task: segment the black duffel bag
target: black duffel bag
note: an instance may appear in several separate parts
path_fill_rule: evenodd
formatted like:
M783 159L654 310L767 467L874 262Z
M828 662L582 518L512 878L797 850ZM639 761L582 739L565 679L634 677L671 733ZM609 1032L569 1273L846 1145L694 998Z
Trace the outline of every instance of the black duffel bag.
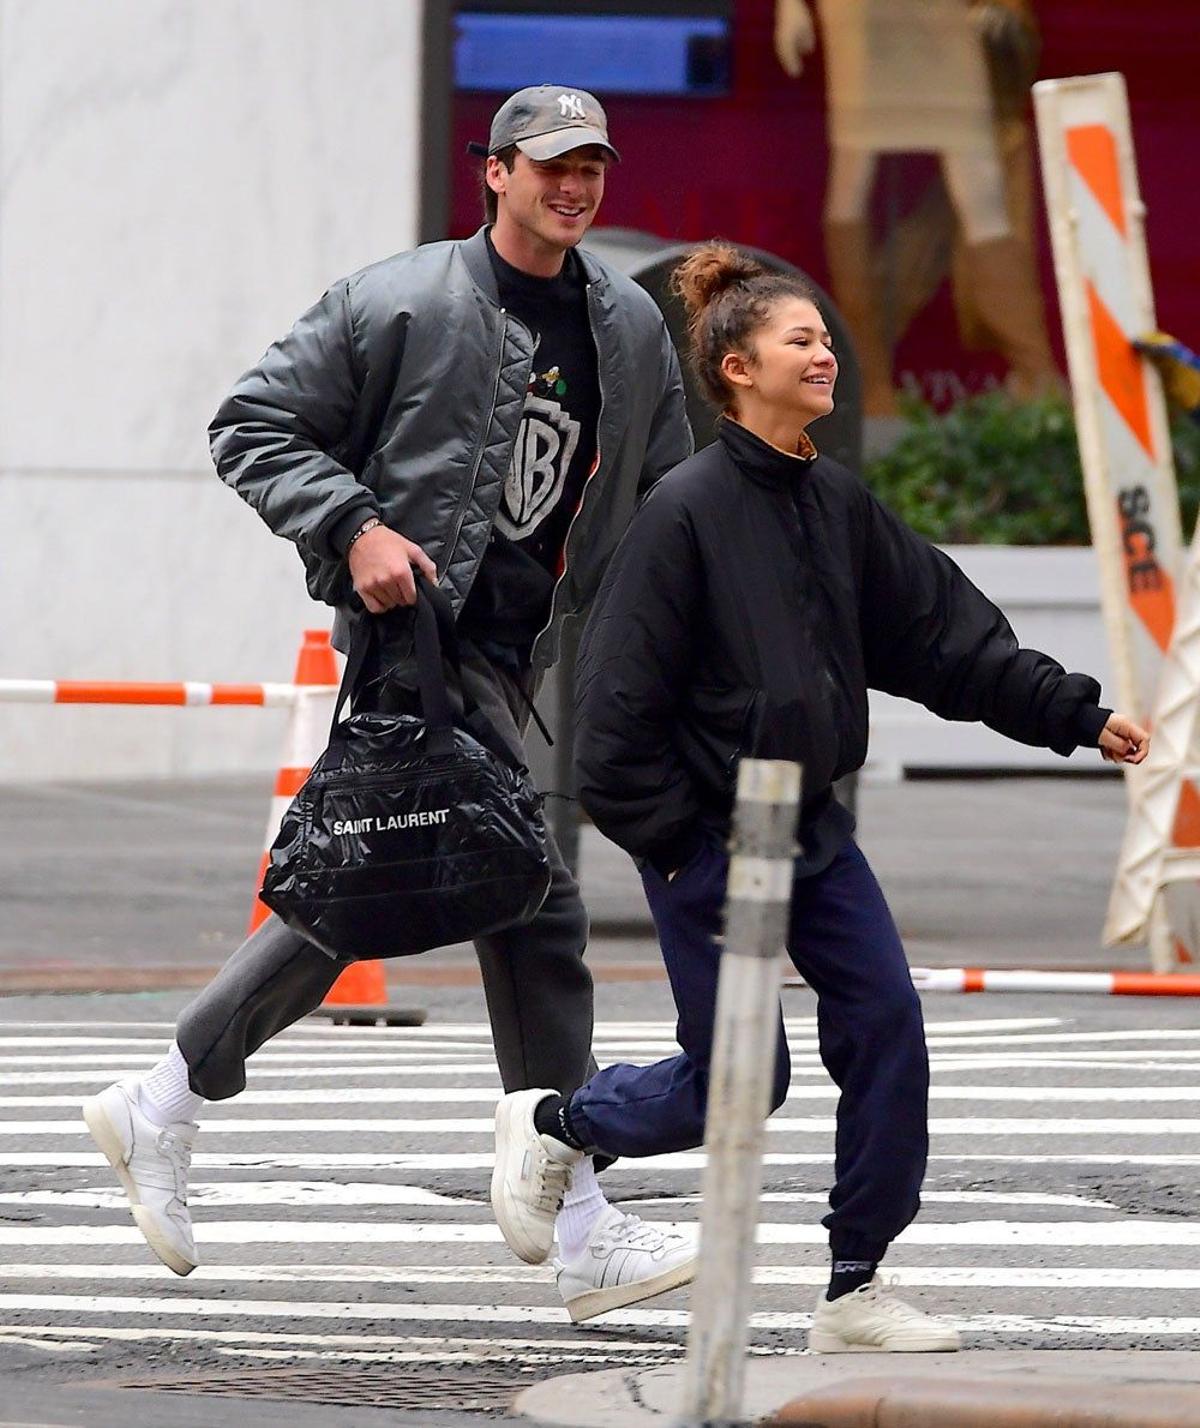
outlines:
M376 637L376 621L368 617L357 621L328 744L286 813L272 847L261 899L290 927L338 958L369 959L407 955L467 940L530 920L544 900L550 880L541 803L523 767L500 755L505 746L464 688L450 603L440 590L418 577L415 616L415 644L421 714L362 712L338 722L345 700L353 695ZM449 661L463 693L462 727L458 726L445 681L443 655Z

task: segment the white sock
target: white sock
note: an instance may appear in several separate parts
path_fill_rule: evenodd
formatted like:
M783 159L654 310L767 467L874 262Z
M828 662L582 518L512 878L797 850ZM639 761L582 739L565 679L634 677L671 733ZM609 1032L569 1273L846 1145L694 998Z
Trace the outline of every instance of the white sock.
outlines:
M592 1158L586 1155L576 1165L564 1198L563 1206L556 1220L556 1232L561 1257L565 1262L575 1259L585 1250L594 1225L608 1207L608 1203L598 1184Z
M154 1124L164 1127L172 1123L194 1121L205 1103L205 1098L193 1092L190 1087L187 1064L176 1042L172 1042L167 1055L139 1080L138 1087L138 1098L140 1109Z

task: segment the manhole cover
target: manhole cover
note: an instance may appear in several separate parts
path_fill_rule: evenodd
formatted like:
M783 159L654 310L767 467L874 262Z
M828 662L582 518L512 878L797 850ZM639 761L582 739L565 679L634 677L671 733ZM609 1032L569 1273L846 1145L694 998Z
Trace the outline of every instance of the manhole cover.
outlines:
M189 1377L123 1380L113 1386L120 1388L278 1400L296 1400L332 1406L473 1411L491 1411L510 1407L517 1393L543 1376L546 1370L521 1373L510 1368L500 1371L479 1370L467 1375L442 1368L403 1369L395 1364L376 1366L256 1369Z

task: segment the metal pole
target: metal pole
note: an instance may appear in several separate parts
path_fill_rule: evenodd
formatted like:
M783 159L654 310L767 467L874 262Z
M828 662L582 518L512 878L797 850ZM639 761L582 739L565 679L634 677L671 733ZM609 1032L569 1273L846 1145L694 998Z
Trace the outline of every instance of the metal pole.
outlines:
M744 1367L765 1133L776 1052L781 961L792 885L801 773L799 764L782 761L743 759L740 764L727 898L725 944L721 964L706 1124L707 1161L702 1182L701 1248L685 1374L681 1424L686 1428L733 1428L741 1422Z

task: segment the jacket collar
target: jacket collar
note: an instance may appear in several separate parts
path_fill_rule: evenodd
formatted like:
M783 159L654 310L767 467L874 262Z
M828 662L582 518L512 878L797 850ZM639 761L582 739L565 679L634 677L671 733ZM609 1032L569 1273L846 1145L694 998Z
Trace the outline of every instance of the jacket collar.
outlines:
M799 453L792 455L770 444L733 418L722 416L717 421L717 435L727 453L741 472L760 483L779 488L789 487L806 474L819 453L807 435L802 434Z
M474 282L489 298L494 304L498 304L499 297L495 274L488 254L486 238L487 225L483 225L475 234L459 243L459 250ZM575 251L581 263L588 283L604 288L608 286L603 267L595 257L584 249L578 247Z

